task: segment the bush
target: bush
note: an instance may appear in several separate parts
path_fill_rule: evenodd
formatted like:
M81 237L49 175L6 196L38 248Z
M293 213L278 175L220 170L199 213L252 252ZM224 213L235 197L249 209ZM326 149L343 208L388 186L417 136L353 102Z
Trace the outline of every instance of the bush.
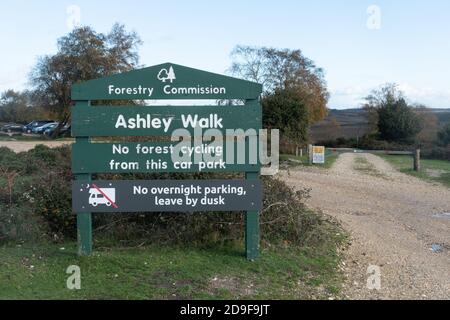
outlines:
M437 147L427 148L422 150L422 157L430 159L433 159L446 160L450 161L450 146L446 146L448 147Z
M39 146L29 152L16 155L9 151L0 152L0 166L4 171L21 173L15 179L11 195L6 189L6 174L0 177L0 204L3 208L2 220L13 217L15 221L4 225L8 230L2 230L2 237L11 240L17 239L15 231L11 231L12 226L23 225L22 229L29 229L29 239L35 230L27 223L32 221L41 234L47 234L50 239L76 239L76 215L71 212L71 182L73 178L70 169L70 147L51 149L43 146ZM242 241L244 234L245 219L243 213L235 212L224 213L206 212L202 213L97 214L93 214L93 225L96 239L103 238L112 238L127 242L146 241L150 243L180 243L207 244L212 243ZM308 195L308 191L295 192L280 180L263 176L264 193L263 204L264 209L261 215L261 230L262 240L267 243L292 243L304 245L314 241L320 241L318 231L324 222L323 217L309 211L302 203ZM195 174L107 174L94 177L101 179L202 179L243 177L239 174Z
M65 176L64 173L56 171L50 171L42 176L41 180L34 184L32 187L31 195L34 199L34 212L45 220L50 231L57 237L67 237L74 238L76 234L76 215L72 213L71 202L71 181L70 176Z
M27 206L12 206L8 207L0 204L0 243L7 242L35 242L46 238L46 225L44 221L34 214L32 209Z
M41 145L28 152L17 154L6 148L0 148L0 205L3 221L10 221L6 217L11 216L12 222L3 226L3 241L13 241L19 238L28 239L40 238L48 232L53 232L57 234L68 234L70 216L74 222L74 217L71 213L70 196L70 181L72 176L70 170L70 147L51 149ZM17 226L17 230L22 230L24 233L12 231L12 226ZM65 218L59 218L59 212L64 212ZM71 229L75 230L73 224ZM63 228L66 223L67 227Z
M402 97L396 101L392 101L381 105L377 108L378 118L378 129L382 140L386 140L392 142L413 142L417 135L422 129L419 117L414 112L412 108L406 102Z
M245 214L236 212L207 212L203 213L177 213L129 214L94 214L96 229L111 238L119 238L125 241L129 240L134 241L138 239L152 243L170 243L180 244L187 243L200 244L221 243L242 241L244 236L245 220ZM320 242L320 234L318 230L325 222L324 217L310 211L304 206L303 202L309 195L308 189L299 192L295 192L280 180L264 176L263 181L264 194L263 199L263 211L260 217L262 241L266 243L293 243L299 245L308 245Z
M450 123L449 121L438 133L438 140L439 144L443 147L450 145Z

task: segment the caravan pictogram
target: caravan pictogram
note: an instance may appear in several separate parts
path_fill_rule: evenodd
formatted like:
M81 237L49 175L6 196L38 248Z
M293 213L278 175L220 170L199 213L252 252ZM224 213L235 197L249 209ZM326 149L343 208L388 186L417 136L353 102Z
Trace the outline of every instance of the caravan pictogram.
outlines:
M92 188L89 189L89 205L93 205L91 206L96 207L99 205L105 205L109 207L113 206L114 208L118 208L118 207L115 202L116 200L116 189L114 188L99 188L94 184L93 183Z

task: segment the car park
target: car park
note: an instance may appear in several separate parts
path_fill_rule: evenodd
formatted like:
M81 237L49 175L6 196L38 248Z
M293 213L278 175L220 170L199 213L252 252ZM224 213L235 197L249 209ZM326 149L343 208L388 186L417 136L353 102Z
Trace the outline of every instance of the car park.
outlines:
M56 122L51 122L38 127L33 128L32 133L37 134L43 134L45 131L46 130L54 126L56 127L59 124Z
M33 129L40 127L46 124L52 123L56 122L52 120L35 120L24 126L23 131L23 132L28 133L32 133L33 131Z
M24 127L23 125L13 123L9 123L9 124L4 125L1 127L1 131L4 132L10 133L17 132L22 132Z
M51 124L44 125L42 128L42 132L39 132L45 135L49 135L49 133L51 133L58 127L59 123L49 123Z
M71 129L71 125L69 124L67 124L61 128L58 135L63 136L69 133L70 134ZM45 130L43 134L48 137L52 136L57 127L58 126L51 126Z

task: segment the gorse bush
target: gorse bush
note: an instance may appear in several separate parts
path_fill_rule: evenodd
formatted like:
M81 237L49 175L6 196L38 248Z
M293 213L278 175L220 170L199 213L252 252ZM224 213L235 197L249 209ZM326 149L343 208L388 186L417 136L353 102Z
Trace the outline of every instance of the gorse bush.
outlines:
M0 241L28 240L45 237L52 240L57 239L76 239L76 215L71 212L71 183L73 178L70 167L70 147L50 149L41 145L26 153L16 154L7 149L0 149L0 201L2 230ZM93 214L93 224L95 239L112 239L117 243L140 243L205 244L241 241L244 237L245 215L241 212L207 212L203 213ZM296 192L281 181L270 177L263 177L263 210L261 216L261 234L263 243L269 244L280 243L294 243L300 245L305 245L320 241L320 228L327 224L323 217L311 212L302 203L308 196L308 190ZM94 176L93 179L189 179L240 178L241 174L106 174Z
M440 146L445 147L449 146L450 144L450 122L448 122L438 133L438 142Z
M245 214L237 212L207 212L203 213L162 213L140 214L95 214L95 228L111 238L117 238L134 242L138 239L143 242L155 243L174 243L178 244L189 243L195 244L226 243L232 243L242 241L244 237ZM273 178L265 177L263 181L264 194L263 199L263 210L260 217L261 227L261 235L263 243L270 244L290 243L300 245L311 245L319 243L322 235L321 228L330 223L323 216L309 211L303 203L308 194L308 190L303 190L299 192L294 191L281 181Z
M47 223L49 229L58 236L68 236L73 237L76 231L76 215L72 213L71 206L71 185L70 176L66 176L60 172L47 172L42 177L41 183L37 183L32 187L31 195L34 199L34 210L36 214L43 218Z
M0 205L0 242L13 241L18 243L23 242L33 242L45 239L47 236L46 222L34 214L32 209L28 205L18 206L6 206Z
M422 157L430 159L434 159L445 160L450 161L450 145L446 146L448 147L437 147L437 146L430 148L426 148L422 149Z
M38 146L29 152L17 154L6 148L0 148L0 213L2 217L2 225L4 230L16 226L20 232L7 232L0 241L20 241L45 237L58 238L58 235L69 234L65 232L70 228L69 223L70 217L75 222L75 217L71 214L70 205L71 198L70 187L71 174L70 169L70 148L66 147L52 150L44 146ZM64 218L58 218L58 212L64 212ZM67 230L62 227L67 224ZM72 224L72 230L76 230Z

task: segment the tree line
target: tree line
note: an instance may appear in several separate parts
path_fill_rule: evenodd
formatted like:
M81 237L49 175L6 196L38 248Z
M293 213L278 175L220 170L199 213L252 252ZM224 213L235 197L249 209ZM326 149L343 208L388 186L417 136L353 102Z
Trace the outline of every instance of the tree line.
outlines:
M83 26L58 39L56 54L39 57L29 76L30 89L23 92L7 91L2 94L0 102L0 121L9 122L24 122L31 121L33 116L38 117L47 115L60 121L62 126L70 121L70 108L72 104L70 93L71 86L75 83L132 70L140 67L138 49L142 42L136 32L128 32L123 25L115 24L110 32L106 34L95 32L91 27ZM265 128L279 128L287 139L299 142L307 141L307 129L309 124L326 116L327 112L328 93L322 69L316 67L312 61L304 56L300 50L279 49L260 47L237 46L231 54L234 61L228 73L242 78L262 83L265 89L262 100Z
M136 69L140 67L138 50L142 42L137 33L127 31L124 25L114 24L109 33L99 33L88 26L79 27L57 40L57 50L56 54L39 57L29 76L30 88L22 92L8 90L0 96L0 121L25 123L36 118L50 117L59 121L61 127L70 122L70 109L72 102L70 95L71 86L76 83ZM263 84L264 91L261 98L264 128L279 129L283 139L297 145L305 144L308 140L310 125L325 118L328 113L327 105L330 95L328 91L323 69L318 66L298 49L281 49L266 47L256 47L237 45L231 53L232 64L227 72L234 76ZM423 122L404 96L395 85L387 84L378 90L374 90L366 99L365 108L377 138L382 140L413 143L423 128ZM449 139L449 125L439 133L439 139L444 145ZM124 104L123 100L103 103L113 103Z

